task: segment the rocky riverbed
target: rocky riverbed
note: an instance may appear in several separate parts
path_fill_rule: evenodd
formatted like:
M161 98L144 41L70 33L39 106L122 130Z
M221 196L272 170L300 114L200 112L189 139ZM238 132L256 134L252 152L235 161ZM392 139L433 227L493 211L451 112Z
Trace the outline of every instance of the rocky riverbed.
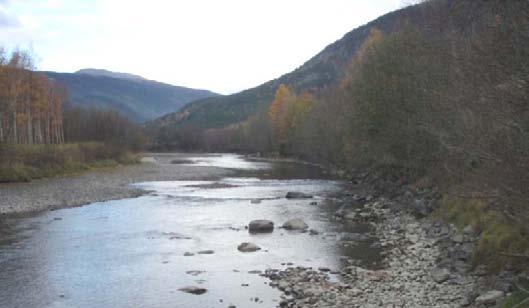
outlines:
M435 198L408 194L404 197L391 199L369 195L351 194L342 198L344 205L335 215L346 221L356 221L371 224L374 230L372 236L378 238L378 245L383 248L383 260L380 267L368 268L354 265L354 260L347 260L352 264L340 269L303 267L294 265L285 269L269 269L262 275L270 279L270 285L283 292L280 307L503 307L502 303L517 287L516 281L527 278L527 274L517 274L507 271L494 275L487 274L482 267L472 268L471 263L471 255L479 234L470 227L459 230L452 225L446 225L431 218L426 218L421 214L432 210L417 207L417 202L426 207ZM402 204L405 199L414 197L419 198L408 204Z

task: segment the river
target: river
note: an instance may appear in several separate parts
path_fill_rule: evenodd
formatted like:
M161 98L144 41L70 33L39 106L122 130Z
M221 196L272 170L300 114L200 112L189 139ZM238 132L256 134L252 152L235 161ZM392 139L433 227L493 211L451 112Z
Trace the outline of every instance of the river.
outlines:
M301 163L250 160L235 154L192 155L186 163L197 167L210 166L237 170L229 177L216 180L188 181L158 181L133 184L150 192L142 197L89 204L85 206L3 219L0 226L0 307L229 307L276 307L280 299L280 292L268 285L268 280L254 272L295 265L341 269L348 256L369 265L378 255L378 250L368 241L345 247L340 239L350 233L364 233L370 231L367 225L339 222L333 217L341 202L336 198L344 189L344 183L330 178L318 167ZM244 228L253 219L267 219L273 221L276 227L273 233L252 235ZM302 218L315 232L286 231L277 227L290 218ZM252 242L262 247L260 251L249 253L238 252L237 247L241 242ZM291 200L283 198L289 190L314 195L312 199ZM200 296L179 291L184 286L198 286L208 290ZM212 250L213 254L198 254L205 250Z

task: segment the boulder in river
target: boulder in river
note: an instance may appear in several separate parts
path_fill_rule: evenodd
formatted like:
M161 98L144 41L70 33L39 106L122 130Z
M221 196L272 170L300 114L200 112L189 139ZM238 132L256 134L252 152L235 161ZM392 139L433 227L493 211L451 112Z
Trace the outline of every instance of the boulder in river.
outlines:
M245 242L239 245L238 245L237 249L242 252L253 252L257 251L261 249L260 247L253 243L252 243Z
M282 225L283 228L287 230L304 230L308 229L308 225L302 220L298 218L293 219L289 220Z
M273 232L274 227L274 223L272 221L266 220L254 220L249 223L249 232L252 233L268 233Z
M187 286L189 287L184 287L179 289L179 291L192 294L199 295L203 294L207 292L207 289L195 286Z
M287 192L286 197L288 199L309 199L313 198L313 196L305 193L299 192Z

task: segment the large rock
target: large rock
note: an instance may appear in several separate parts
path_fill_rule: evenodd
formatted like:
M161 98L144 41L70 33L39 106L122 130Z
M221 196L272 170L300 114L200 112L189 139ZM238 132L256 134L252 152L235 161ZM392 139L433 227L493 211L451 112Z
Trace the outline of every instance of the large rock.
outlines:
M450 273L448 269L444 268L435 268L430 273L433 280L438 283L442 283L446 281L450 278Z
M272 221L266 220L254 220L249 223L248 229L249 228L249 233L266 233L273 232L274 227L274 223Z
M504 296L504 292L502 291L497 290L493 290L482 294L476 298L475 302L478 304L485 305L492 305L496 304L498 300L502 299Z
M311 195L300 192L289 192L286 194L286 198L289 199L309 199L314 197Z
M257 251L261 249L260 247L253 243L252 243L245 242L239 245L238 245L237 249L242 252L253 252Z
M180 288L179 291L192 294L199 295L203 294L207 292L207 289L195 286L187 286L189 287Z
M304 230L308 229L308 225L302 220L298 218L293 219L289 220L282 225L283 228L287 230Z

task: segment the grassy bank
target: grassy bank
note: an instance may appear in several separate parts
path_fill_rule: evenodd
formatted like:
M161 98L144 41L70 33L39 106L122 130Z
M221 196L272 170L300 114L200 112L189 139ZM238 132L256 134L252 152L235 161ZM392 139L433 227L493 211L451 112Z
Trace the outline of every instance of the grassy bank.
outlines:
M90 142L88 143L80 143L56 145L0 145L0 183L19 182L26 182L36 179L75 173L95 168L104 168L113 167L123 164L131 164L139 162L139 157L135 155L123 148L96 142Z
M474 265L484 264L488 266L490 270L497 271L507 267L513 268L522 268L526 267L527 258L523 256L529 256L529 243L527 239L529 235L526 228L518 223L512 221L499 211L490 206L490 204L482 200L474 199L465 199L445 198L437 213L437 215L443 218L448 222L454 223L460 229L470 226L481 235L473 254Z

